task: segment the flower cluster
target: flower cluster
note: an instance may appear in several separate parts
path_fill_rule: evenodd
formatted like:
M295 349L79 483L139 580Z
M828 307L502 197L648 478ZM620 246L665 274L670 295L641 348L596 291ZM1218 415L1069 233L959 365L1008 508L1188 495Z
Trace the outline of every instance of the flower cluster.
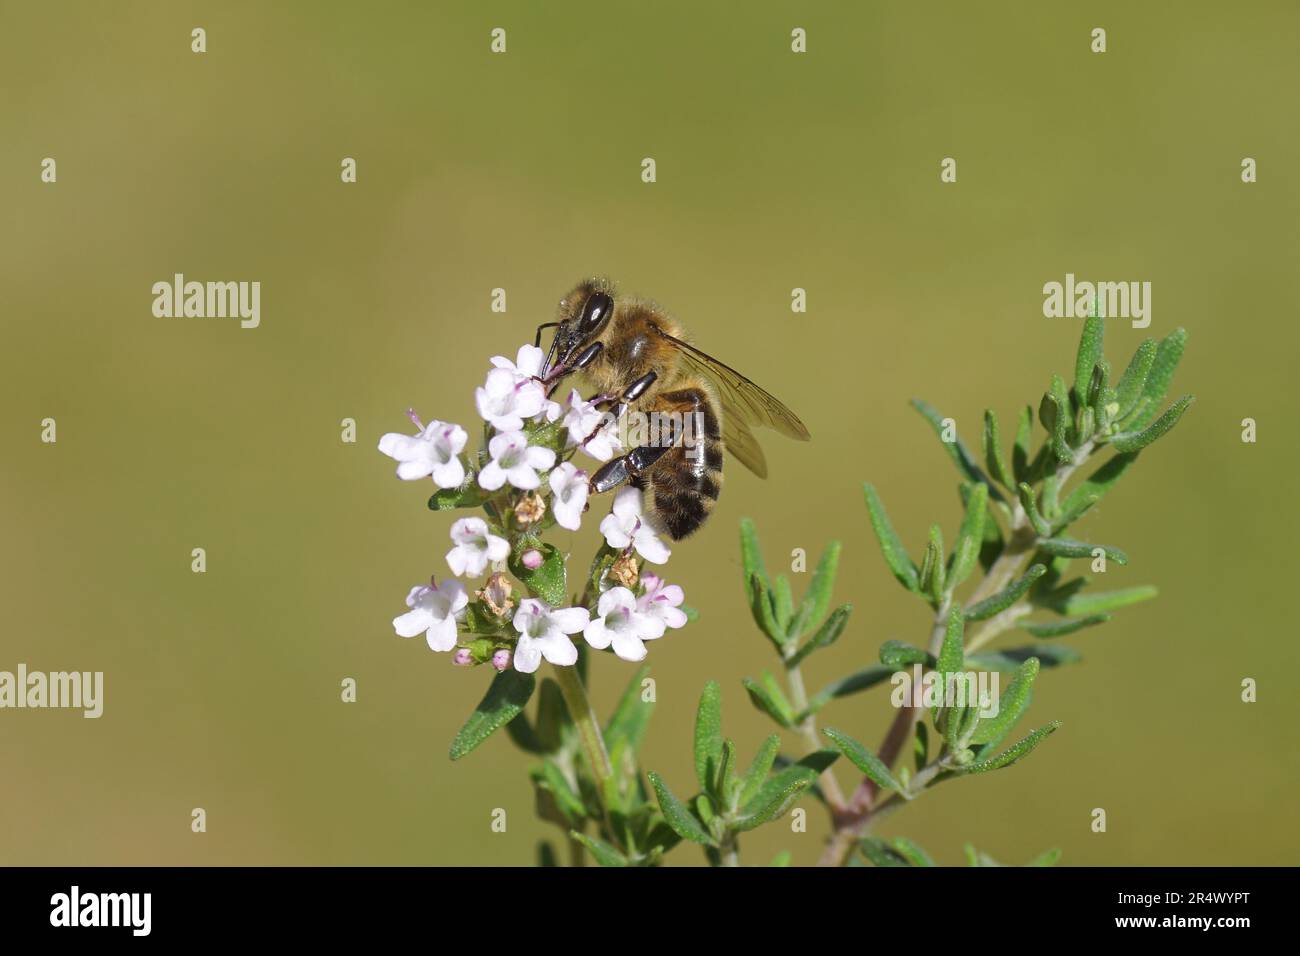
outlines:
M392 621L398 636L424 635L431 650L452 653L455 664L490 664L497 670L536 671L543 660L558 666L572 666L578 659L577 634L593 649L610 649L623 660L640 661L647 655L646 643L686 624L682 589L641 568L641 563L665 564L672 552L644 513L641 492L630 485L618 491L599 527L603 539L580 600L568 607L566 556L542 537L551 526L577 532L590 505L589 473L573 461L579 453L601 463L623 453L616 420L601 397L588 400L572 389L563 405L550 399L542 349L524 344L513 361L497 355L483 385L475 390L475 405L484 422L482 447L467 454L468 434L463 427L439 420L425 424L410 410L416 434L390 433L380 438L379 451L397 461L397 477L408 481L431 479L438 490L428 502L431 509L479 508L483 515L463 516L452 523L446 562L453 576L413 587L405 598L409 610ZM465 582L486 576L483 586L471 594Z

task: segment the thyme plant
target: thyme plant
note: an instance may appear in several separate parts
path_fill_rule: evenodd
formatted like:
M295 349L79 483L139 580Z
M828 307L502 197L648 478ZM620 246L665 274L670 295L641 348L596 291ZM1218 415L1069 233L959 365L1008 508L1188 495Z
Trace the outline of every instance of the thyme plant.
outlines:
M890 573L925 606L926 623L917 644L886 640L876 663L809 693L803 669L847 630L852 607L831 605L841 544L830 542L797 603L787 576L767 574L753 522L741 521L743 583L754 622L777 656L777 670L742 682L750 701L776 724L776 733L744 748L722 732L721 687L708 681L699 697L693 743L694 781L668 780L641 765L640 752L655 702L646 691L646 645L695 619L681 592L646 567L667 562L671 551L642 512L639 490L620 490L599 526L603 539L583 573L570 576L569 556L544 539L552 527L578 530L590 505L580 455L603 461L622 451L626 436L601 403L571 392L565 405L551 400L539 350L526 344L513 362L498 356L475 400L484 421L480 448L467 454L468 432L454 424L416 421L417 434L385 434L379 449L398 461L398 477L438 485L427 506L435 512L470 509L480 513L455 520L446 559L454 577L414 587L393 627L404 638L423 634L429 647L467 668L486 666L494 672L483 699L453 739L449 756L460 760L503 727L514 745L533 757L537 813L560 829L569 862L610 866L655 865L684 842L698 844L713 865L739 865L742 834L780 818L807 795L825 804L832 828L820 865L932 866L929 853L908 839L882 840L871 833L876 823L946 781L1002 770L1024 758L1060 726L1025 718L1040 671L1079 659L1056 639L1102 624L1118 609L1154 596L1153 586L1096 592L1076 562L1095 572L1129 560L1121 549L1067 535L1125 475L1144 449L1172 429L1193 399L1189 395L1163 407L1187 337L1183 329L1141 344L1118 379L1103 354L1103 319L1093 316L1084 323L1071 386L1055 374L1037 406L1020 409L1009 457L995 412L985 411L979 457L957 439L951 423L923 401L912 403L935 430L957 471L962 514L950 551L936 523L916 561L905 549L873 484L864 485L866 512ZM849 712L819 729L824 709L881 684L902 687L910 669L936 694L895 693L896 714L874 752ZM616 709L602 721L586 694L588 655L601 650L635 664ZM977 672L1009 676L996 700L963 693L963 677ZM833 768L838 761L855 768L862 778L851 790L842 789ZM554 866L562 854L544 842L538 862ZM996 865L991 856L966 847L972 865ZM1010 632L1025 632L1032 641L995 647ZM462 580L487 577L472 596ZM1050 850L1032 862L1051 865L1058 854Z

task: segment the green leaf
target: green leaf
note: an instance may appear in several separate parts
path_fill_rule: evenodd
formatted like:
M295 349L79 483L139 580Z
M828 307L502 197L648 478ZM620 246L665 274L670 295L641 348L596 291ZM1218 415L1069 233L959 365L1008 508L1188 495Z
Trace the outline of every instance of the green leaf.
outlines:
M813 576L789 631L791 639L797 640L815 622L821 620L827 611L838 567L841 545L839 541L831 541L821 555Z
M881 838L873 836L862 837L858 844L863 855L876 867L907 867L912 865L903 854L897 851L887 842Z
M927 651L901 641L891 639L883 643L880 649L880 659L882 664L887 666L891 672L909 667L919 663L930 667L934 667L934 658Z
M1094 369L1103 358L1103 348L1104 328L1103 319L1097 316L1091 316L1085 319L1076 359L1074 393L1079 406L1089 405L1089 387L1092 381Z
M583 800L570 786L558 764L549 758L544 761L540 771L538 786L549 792L553 798L556 806L568 824L572 825L585 818L586 810Z
M1060 727L1060 721L1053 721L1031 732L1028 736L1015 744L999 755L986 760L980 760L957 770L963 774L970 774L987 772L1007 767L1027 755L1044 739Z
M809 714L815 714L831 700L863 691L885 681L893 674L895 669L882 665L872 665L840 679L833 681L811 698L807 710L796 718L796 722Z
M716 681L709 681L704 686L697 710L694 735L694 757L697 779L702 792L712 792L712 783L716 777L722 753L720 686Z
M964 661L963 640L965 619L961 608L955 607L950 610L943 640L936 667L946 685L946 675L960 671Z
M1054 522L1055 530L1059 530L1076 520L1106 494L1115 484L1137 457L1136 453L1116 455L1110 459L1076 487L1067 497L1064 503L1060 517Z
M461 487L457 488L440 489L428 499L428 508L433 511L445 511L460 508L479 507L486 498L475 481L471 480Z
M1039 510L1034 489L1027 483L1021 483L1018 487L1020 502L1035 532L1039 535L1051 535L1051 525Z
M784 575L778 575L772 593L772 604L773 616L782 635L788 635L793 613L793 598L789 579Z
M603 867L625 867L629 865L627 858L612 846L596 838L588 836L576 830L570 830L570 837L588 850L599 865Z
M959 438L949 441L943 441L944 417L926 402L914 398L910 404L931 424L948 454L961 473L967 480L988 485L991 497L995 500L1003 500L1001 495L980 468L975 459Z
M1059 621L1039 622L1022 622L1019 626L1024 630L1038 638L1053 638L1067 635L1089 627L1099 625L1111 620L1111 614L1099 613L1080 618L1064 619Z
M523 583L531 595L539 598L553 607L559 607L567 604L567 588L564 556L554 545L542 544L537 547L527 547L519 549L509 559L508 566L512 574ZM535 570L528 569L522 563L522 554L529 550L539 550L543 556L543 563Z
M1059 644L1035 644L1021 647L985 652L969 655L966 660L967 669L990 671L1009 672L1018 670L1023 663L1032 657L1039 659L1041 667L1048 668L1076 663L1083 658L1078 652Z
M1000 431L997 416L992 410L985 410L983 448L985 464L993 478L1009 489L1014 490L1016 485L1012 470L1008 466L1002 452Z
M835 609L826 619L818 630L787 662L787 667L797 666L801 662L810 654L822 648L830 646L839 638L846 624L852 609L852 605L846 604Z
M945 555L942 533L938 525L932 525L930 531L929 539L920 574L920 584L922 589L936 606L941 601L945 582Z
M1156 596L1158 592L1154 586L1140 586L1131 588L1092 594L1072 594L1061 603L1050 605L1061 614L1066 616L1099 614L1150 599Z
M1181 327L1168 334L1159 344L1156 355L1143 387L1142 398L1147 399L1142 407L1134 410L1133 420L1125 422L1127 428L1134 431L1142 430L1154 418L1166 395L1184 350L1187 338L1187 331Z
M748 677L741 681L748 693L753 704L761 711L767 714L782 727L791 728L795 722L793 709L779 689L771 675L764 673L763 684Z
M558 867L559 863L554 848L551 843L544 841L540 841L537 845L537 867L544 868Z
M748 804L762 787L772 769L780 747L780 738L778 734L772 734L764 742L747 770L741 779L741 788L738 802L741 806Z
M1071 422L1070 404L1064 381L1059 375L1053 375L1051 389L1044 396L1039 409L1040 421L1051 436L1050 445L1056 460L1061 463L1069 462L1072 455L1066 439Z
M1013 446L1012 463L1013 477L1017 482L1028 481L1031 468L1030 446L1032 438L1033 409L1029 406L1024 406L1020 412L1017 431Z
M995 747L1007 736L1023 714L1029 703L1034 682L1039 672L1040 663L1037 658L1029 658L1019 669L999 699L998 714L983 719L970 739L969 744L984 744Z
M521 713L505 725L506 732L516 747L530 754L539 755L548 752L538 737L526 715Z
M754 798L746 804L738 817L731 824L733 831L744 832L784 815L805 791L813 785L815 778L814 774L793 779L786 779L778 786L769 785L762 788ZM773 781L782 779L779 774Z
M776 615L774 598L771 591L765 582L756 577L751 580L750 593L752 597L751 604L751 613L760 630L768 637L779 650L783 649L786 642L785 632Z
M1053 848L1044 852L1027 863L1026 867L1050 867L1055 865L1061 857L1061 850L1057 848Z
M919 576L917 567L907 554L905 549L889 521L883 505L874 487L869 483L864 483L864 492L871 522L887 564L897 580L910 591L919 592Z
M656 794L664 819L676 834L686 840L708 846L716 845L715 841L687 806L675 797L658 774L652 771L646 774Z
M1073 558L1086 558L1093 557L1095 550L1100 549L1108 559L1120 565L1125 565L1129 562L1127 555L1119 549L1110 546L1089 544L1072 539L1062 538L1046 538L1038 541L1038 546L1041 551L1051 556Z
M928 764L929 750L928 728L924 722L919 721L915 724L913 749L915 768L918 772Z
M786 849L778 853L772 860L768 866L782 868L790 866L792 861L792 853Z
M983 540L984 526L988 503L988 486L981 484L973 484L967 500L965 516L959 531L954 551L951 570L948 576L947 587L954 591L969 575L977 564Z
M909 864L915 867L932 867L936 865L932 857L920 847L907 838L899 836L894 838L891 845L893 849L907 860Z
M639 747L654 709L654 702L642 700L643 689L642 683L649 674L649 665L643 665L632 675L616 708L604 730L607 745L612 749L618 740L623 739L634 752Z
M716 793L722 806L729 806L732 795L738 793L739 787L736 747L734 741L727 739L723 745L719 769L711 792Z
M1189 395L1180 399L1155 421L1140 431L1130 431L1117 434L1111 438L1111 444L1118 453L1134 453L1146 447L1171 430L1178 422L1186 410L1194 400L1194 396Z
M515 718L524 708L537 685L534 675L511 670L496 675L482 700L456 736L450 750L451 760L458 760L476 748L494 732Z
M965 611L965 619L977 621L989 618L1010 607L1026 594L1034 583L1047 572L1047 567L1042 564L1035 564L1028 569L1025 575L1000 592L973 605Z
M754 600L753 583L756 579L763 584L770 587L754 523L751 519L744 517L740 520L742 562L747 596L752 606Z
M1142 393L1157 352L1157 342L1149 337L1141 343L1131 359L1117 386L1116 397L1117 410L1114 420L1122 420L1132 411Z
M880 788L902 792L902 786L885 764L867 748L850 736L834 728L827 727L822 731L851 762Z

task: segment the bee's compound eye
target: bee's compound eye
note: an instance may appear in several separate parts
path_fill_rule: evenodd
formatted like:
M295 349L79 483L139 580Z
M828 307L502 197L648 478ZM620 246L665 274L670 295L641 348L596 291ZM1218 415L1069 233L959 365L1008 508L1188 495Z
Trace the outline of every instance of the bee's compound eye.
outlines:
M585 303L579 325L580 332L589 333L595 330L605 319L613 309L613 300L609 295L602 293L597 293L590 296Z

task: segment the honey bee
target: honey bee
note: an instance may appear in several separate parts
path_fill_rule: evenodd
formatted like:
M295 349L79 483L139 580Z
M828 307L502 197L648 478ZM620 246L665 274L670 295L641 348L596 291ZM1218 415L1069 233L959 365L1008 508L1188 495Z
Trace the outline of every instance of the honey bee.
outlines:
M617 419L630 410L673 424L672 429L606 463L589 478L590 492L602 493L630 481L646 496L646 510L674 541L690 535L705 522L720 494L725 451L762 479L767 475L766 461L750 426L765 426L802 442L811 438L805 426L785 405L743 375L688 343L680 325L652 302L618 295L609 281L594 279L583 281L560 301L556 320L538 327L536 344L540 345L543 329L556 328L540 377L553 395L563 377L576 373L595 390L595 398Z

